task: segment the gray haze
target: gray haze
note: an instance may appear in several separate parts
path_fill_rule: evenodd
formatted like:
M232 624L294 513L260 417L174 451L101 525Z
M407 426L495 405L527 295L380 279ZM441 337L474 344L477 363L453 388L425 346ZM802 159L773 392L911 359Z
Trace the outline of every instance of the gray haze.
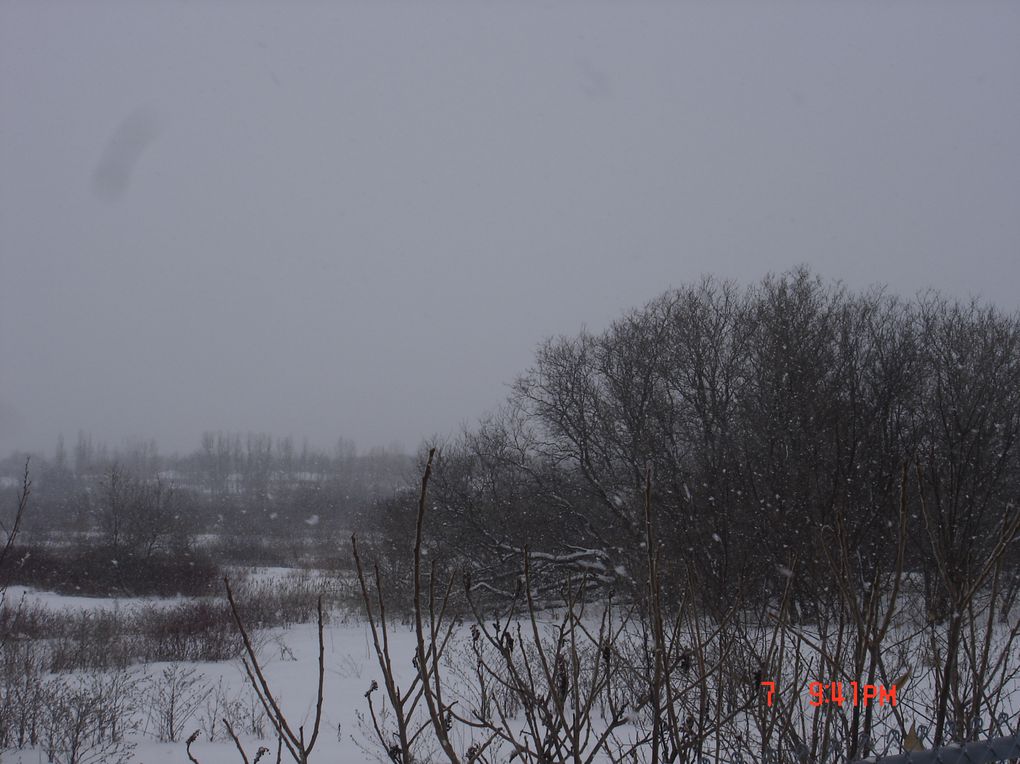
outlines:
M855 288L882 281L905 295L930 286L961 295L978 294L1012 310L1020 304L1020 3L431 3L0 3L0 456L16 447L51 449L61 431L71 443L79 428L115 445L127 437L156 438L164 451L196 449L202 430L266 431L328 445L343 435L366 448L451 432L499 403L543 336L604 326L623 310L707 272L748 282L802 262Z

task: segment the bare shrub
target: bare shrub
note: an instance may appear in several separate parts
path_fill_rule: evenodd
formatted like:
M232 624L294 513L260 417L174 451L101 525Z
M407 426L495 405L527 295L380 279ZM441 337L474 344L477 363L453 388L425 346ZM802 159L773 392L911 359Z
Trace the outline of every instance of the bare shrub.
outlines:
M50 670L57 672L84 670L102 670L125 667L134 661L135 653L131 632L131 615L104 608L63 614L55 613L52 622L51 638L48 643Z
M8 637L3 640L0 652L0 750L38 745L42 737L44 717L48 696L44 679L46 671L44 654L37 643L30 639L15 640Z
M119 764L130 761L135 745L125 739L125 735L136 730L138 723L132 712L138 702L138 679L126 672L102 673L97 672L73 677L58 677L47 682L46 710L43 725L43 747L52 764Z
M241 576L238 581L231 580L231 585L237 597L238 608L244 622L254 628L288 627L294 624L315 622L317 615L318 603L321 597L324 604L342 602L349 599L348 587L337 576L319 575L309 570L299 569L278 577L262 578L251 575Z
M231 696L225 687L222 678L206 693L205 702L198 712L198 717L200 725L200 731L204 733L208 740L213 741L219 739L219 727L221 718L233 718L236 700Z
M146 705L148 709L147 730L162 742L177 742L190 722L198 712L210 689L204 681L204 677L196 669L178 664L171 664L149 678L145 691Z
M228 606L220 601L197 599L171 606L159 605L119 609L106 607L79 611L51 610L23 599L0 604L0 650L23 640L35 640L38 646L37 655L48 671L60 672L120 669L139 662L203 662L227 660L240 655L243 646ZM319 593L331 585L331 579L303 575L278 580L242 584L239 606L244 620L249 619L260 628L284 626L316 619Z
M210 688L206 694L204 706L200 709L198 716L202 731L210 741L230 738L223 722L227 721L242 734L261 739L265 736L267 719L263 708L257 697L249 686L232 695L221 678L216 685Z
M8 572L7 563L19 535L31 492L32 483L29 469L30 459L26 458L21 487L17 496L17 503L13 518L9 524L0 521L0 531L3 535L2 543L0 543L0 603L4 599L8 582Z
M149 607L139 612L136 617L141 642L140 657L147 662L201 662L226 660L239 654L241 645L230 620L229 610L219 602L199 600L183 603L172 608L158 607Z

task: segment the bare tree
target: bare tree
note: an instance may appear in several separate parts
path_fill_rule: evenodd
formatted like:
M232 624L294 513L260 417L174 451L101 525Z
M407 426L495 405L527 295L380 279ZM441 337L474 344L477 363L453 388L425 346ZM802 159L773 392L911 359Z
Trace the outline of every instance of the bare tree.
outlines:
M6 563L14 547L21 529L32 488L32 482L30 476L30 458L26 458L24 470L20 489L17 495L17 502L13 518L7 524L0 520L0 530L3 534L2 548L0 548L0 605L3 604L6 592L7 576Z

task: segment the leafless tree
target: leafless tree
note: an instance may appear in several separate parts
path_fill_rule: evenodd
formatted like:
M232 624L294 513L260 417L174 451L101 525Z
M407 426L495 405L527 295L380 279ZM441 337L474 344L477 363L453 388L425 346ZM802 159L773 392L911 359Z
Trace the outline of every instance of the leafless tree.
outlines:
M17 496L17 502L13 518L7 523L0 521L0 531L4 536L2 546L0 550L0 604L2 604L6 593L6 564L20 532L31 493L32 483L30 476L30 459L26 458L23 476L20 489Z

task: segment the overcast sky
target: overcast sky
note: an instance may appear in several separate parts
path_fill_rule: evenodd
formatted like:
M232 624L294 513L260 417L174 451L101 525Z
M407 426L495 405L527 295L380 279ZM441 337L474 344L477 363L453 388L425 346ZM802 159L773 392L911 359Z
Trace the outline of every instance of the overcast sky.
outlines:
M506 3L0 2L0 456L15 448L51 449L61 431L70 444L80 429L115 445L127 438L156 438L164 451L195 449L203 430L265 431L327 446L343 435L365 448L453 432L499 403L543 336L604 327L622 311L708 272L749 282L800 263L856 287L884 281L906 296L928 286L1020 307L1020 3Z

